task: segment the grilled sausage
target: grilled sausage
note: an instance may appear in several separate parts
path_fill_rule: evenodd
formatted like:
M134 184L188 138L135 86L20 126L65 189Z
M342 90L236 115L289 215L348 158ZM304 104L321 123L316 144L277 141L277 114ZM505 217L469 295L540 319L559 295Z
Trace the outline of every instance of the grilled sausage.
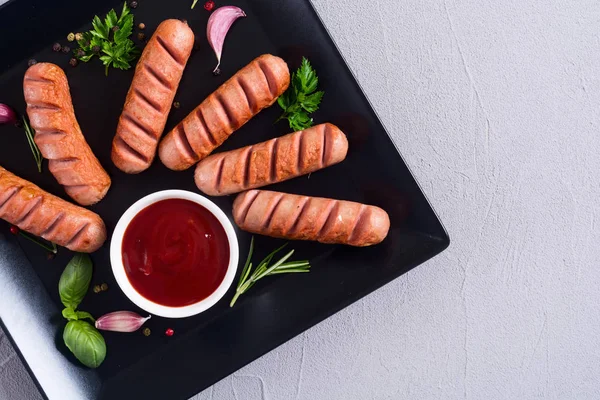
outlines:
M98 215L86 209L76 206L46 192L35 185L15 175L0 166L0 218L24 230L49 241L74 251L89 253L93 252L100 248L105 241L107 235L104 223Z
M139 173L147 169L152 163L155 157L159 139L162 135L169 113L185 67L194 44L194 34L186 23L171 19L162 22L148 42L137 64L134 76L118 125L112 148L112 159L114 164L124 172L132 174Z
M164 165L173 170L186 170L208 155L225 141L232 133L241 127L262 110L272 105L279 96L283 94L290 84L290 77L287 65L281 58L267 54L259 57L239 71L206 99L165 137L159 146L159 156Z
M36 132L34 139L42 154L49 162L49 169L60 184L64 186L66 193L78 203L85 206L97 203L105 196L111 184L111 180L91 150L82 133L76 118L66 75L60 67L49 63L41 63L31 66L26 72L23 83L24 95L27 105L27 112L30 120L31 126Z
M319 170L338 163L345 159L348 149L348 142L344 133L333 124L324 124L255 145L228 152L212 155L201 161L197 166L195 174L195 183L201 191L212 196L227 195L287 180Z
M343 244L360 247L373 245L382 242L388 234L390 223L388 214L379 207L346 201L296 195L270 191L252 190L241 194L234 200L233 211L234 220L241 229L250 232L273 237L295 240L310 240L325 243Z

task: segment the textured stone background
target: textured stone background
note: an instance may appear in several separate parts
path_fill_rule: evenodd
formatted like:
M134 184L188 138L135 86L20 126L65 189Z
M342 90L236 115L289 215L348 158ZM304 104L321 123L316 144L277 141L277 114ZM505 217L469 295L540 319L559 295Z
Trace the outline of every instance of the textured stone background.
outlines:
M600 180L600 2L596 0L313 0L317 8L350 65L454 239L449 250L196 396L194 400L223 399L256 400L475 399L600 399ZM6 339L0 336L0 399L32 399L39 398Z

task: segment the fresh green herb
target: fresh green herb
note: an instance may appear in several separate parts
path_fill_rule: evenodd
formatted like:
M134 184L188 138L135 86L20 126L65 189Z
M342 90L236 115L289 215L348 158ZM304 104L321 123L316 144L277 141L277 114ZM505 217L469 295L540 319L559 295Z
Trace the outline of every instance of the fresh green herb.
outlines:
M294 253L293 249L272 265L270 265L275 255L284 248L288 244L285 244L271 253L259 263L257 269L252 272L252 265L251 261L254 248L254 238L252 238L247 259L238 283L236 293L231 302L229 307L233 307L240 296L245 293L259 280L265 277L278 274L297 273L305 273L310 272L310 265L309 261L302 261L286 262Z
M84 298L89 286L92 276L92 262L88 254L77 253L67 265L59 281L59 292L61 300L65 307L75 310Z
M91 314L87 312L83 311L76 311L70 307L66 307L68 308L63 309L62 314L64 318L70 321L75 320L81 320L88 319L93 322L95 322L95 320Z
M56 255L58 251L56 244L37 237L30 234L22 230L13 224L10 228L10 232L15 235L19 235L41 247L48 251L50 255Z
M106 356L106 344L103 337L97 329L87 322L79 320L72 320L67 323L63 333L63 339L66 345L69 349L81 363L90 368L97 368L104 360Z
M93 266L89 255L79 253L74 256L62 273L59 283L59 292L61 300L66 308L62 312L63 317L69 321L66 326L63 333L63 340L69 349L81 363L90 368L96 368L102 363L106 355L106 344L100 332L84 319L88 319L95 323L93 316L88 312L76 310L88 291L91 279Z
M83 62L87 62L97 55L105 66L105 72L107 76L109 68L111 66L119 69L126 70L131 68L131 63L139 55L139 51L130 37L133 31L134 16L125 2L123 8L120 18L113 9L107 14L103 22L97 15L92 21L93 29L88 32L83 33L78 43L82 52L76 52L77 58Z
M41 153L37 145L34 140L34 133L28 122L26 117L23 115L23 124L27 140L37 166L40 173L42 172L42 164L43 158Z
M301 66L296 72L292 74L290 86L286 92L278 98L278 103L284 112L276 122L287 118L290 127L295 131L300 131L311 127L313 123L313 119L309 115L317 111L324 95L324 91L317 91L319 81L316 72L306 58L303 58Z

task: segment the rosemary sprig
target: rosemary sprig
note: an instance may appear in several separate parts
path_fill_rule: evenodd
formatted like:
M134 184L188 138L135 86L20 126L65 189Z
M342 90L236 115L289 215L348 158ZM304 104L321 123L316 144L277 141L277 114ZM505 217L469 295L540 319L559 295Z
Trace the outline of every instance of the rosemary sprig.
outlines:
M40 173L42 172L42 164L43 158L41 153L37 145L34 140L34 134L25 116L22 117L23 121L24 129L26 134L27 140L34 157L37 166Z
M286 262L294 253L293 249L272 265L270 265L275 255L280 251L287 246L287 243L275 250L264 258L258 265L258 267L252 272L253 265L251 261L254 248L254 238L252 238L247 259L238 283L236 293L231 302L229 307L233 307L240 296L245 293L259 280L268 276L280 274L295 273L305 273L310 272L311 264L307 261L300 261Z
M58 250L57 245L51 242L46 242L50 244L45 243L41 240L25 232L21 231L20 234L23 237L36 244L49 252L53 254L57 254Z

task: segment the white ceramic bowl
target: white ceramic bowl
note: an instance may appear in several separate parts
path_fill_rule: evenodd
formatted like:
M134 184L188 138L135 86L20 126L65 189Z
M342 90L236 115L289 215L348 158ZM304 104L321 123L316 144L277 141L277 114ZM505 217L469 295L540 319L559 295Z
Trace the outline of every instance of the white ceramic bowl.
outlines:
M223 297L230 287L235 277L239 259L239 248L235 231L230 221L223 211L208 199L198 194L181 190L167 190L151 194L134 203L121 217L113 233L110 249L110 256L113 273L120 288L131 301L139 307L152 314L168 318L183 318L193 316L205 311L214 305ZM229 243L230 259L224 279L215 291L207 298L197 303L181 307L171 307L158 304L144 297L136 291L130 282L126 274L122 258L122 244L125 231L132 220L139 212L154 203L169 199L185 199L196 203L204 207L216 217L224 229Z

